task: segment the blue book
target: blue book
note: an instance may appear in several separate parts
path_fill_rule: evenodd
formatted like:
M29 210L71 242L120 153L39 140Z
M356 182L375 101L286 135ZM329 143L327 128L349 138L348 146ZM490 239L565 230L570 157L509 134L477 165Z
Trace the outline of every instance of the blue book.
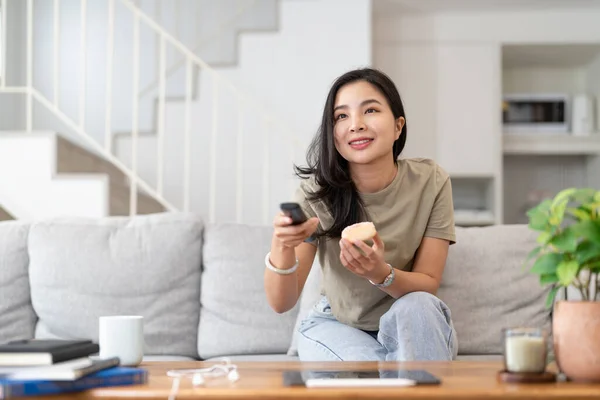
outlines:
M72 392L76 392L94 388L114 386L142 384L147 382L148 374L147 370L139 368L120 367L120 366L102 370L72 381L62 381L32 380L22 381L9 379L0 377L0 399L8 399L14 397L32 396Z

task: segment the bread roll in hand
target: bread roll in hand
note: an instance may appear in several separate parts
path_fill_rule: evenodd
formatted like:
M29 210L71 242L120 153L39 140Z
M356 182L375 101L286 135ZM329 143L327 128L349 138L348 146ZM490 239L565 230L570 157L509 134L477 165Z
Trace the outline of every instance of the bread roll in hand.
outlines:
M349 226L345 228L342 232L341 237L351 242L355 240L359 240L365 242L372 239L376 234L376 230L374 224L371 222L361 222Z

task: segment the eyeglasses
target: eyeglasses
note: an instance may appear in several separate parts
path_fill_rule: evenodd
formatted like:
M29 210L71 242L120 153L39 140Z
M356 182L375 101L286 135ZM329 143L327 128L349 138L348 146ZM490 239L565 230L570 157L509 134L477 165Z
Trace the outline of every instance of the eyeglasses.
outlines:
M181 378L191 378L193 387L206 385L208 381L213 382L217 382L225 379L224 381L229 384L236 382L239 378L239 374L237 369L237 365L231 363L228 358L220 358L221 363L215 364L210 367L198 369L177 369L167 371L167 376L174 378L169 400L174 400L179 388Z

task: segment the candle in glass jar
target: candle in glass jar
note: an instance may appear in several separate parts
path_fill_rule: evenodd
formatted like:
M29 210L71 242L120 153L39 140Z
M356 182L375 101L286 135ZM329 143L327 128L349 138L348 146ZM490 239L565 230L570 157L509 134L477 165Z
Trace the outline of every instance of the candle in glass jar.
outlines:
M546 365L546 342L544 337L537 336L516 335L505 337L505 361L506 369L511 372L544 372Z

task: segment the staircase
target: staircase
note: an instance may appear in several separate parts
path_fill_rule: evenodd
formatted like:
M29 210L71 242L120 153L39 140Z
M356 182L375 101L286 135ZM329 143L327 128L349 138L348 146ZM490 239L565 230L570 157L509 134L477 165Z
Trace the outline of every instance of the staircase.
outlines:
M61 163L45 162L44 185L26 185L32 198L51 199L46 190L82 174L91 182L81 183L81 193L91 193L90 185L105 194L98 194L100 200L74 202L73 207L59 208L57 198L49 210L98 216L104 214L131 215L155 210L183 210L200 214L208 222L270 224L280 202L291 200L298 183L291 165L303 163L305 148L318 126L325 94L334 77L352 66L370 65L371 0L256 0L257 7L271 7L262 27L237 24L228 37L236 37L234 49L220 64L214 57L227 46L209 39L208 47L186 44L185 24L159 23L168 5L186 10L191 1L107 0L0 0L7 12L2 13L3 40L9 45L0 63L0 128L23 136L52 136L57 145L46 139L46 153L53 150ZM15 184L0 186L0 204L16 218L29 218L42 212L32 200L22 198L16 175L31 179L10 166L0 169L1 180ZM162 16L145 8L148 4L162 4ZM78 150L56 153L63 142ZM64 157L79 157L77 163L63 160ZM206 8L222 2L206 2ZM58 164L71 165L67 171ZM88 204L86 211L76 208Z
M22 219L31 220L56 216L102 217L108 215L129 215L130 189L125 175L116 167L102 158L66 140L55 132L34 132L27 134L20 132L15 133L3 132L0 136L0 170L12 172L8 174L0 174L1 195L4 203ZM164 207L154 199L140 192L137 198L137 209L140 214L152 213L166 211Z
M224 0L215 8L214 3L205 1L155 2L153 11L158 15L151 16L130 0L108 0L104 13L108 22L107 29L112 42L112 50L108 38L105 65L111 65L104 78L113 82L113 91L118 90L119 80L136 80L131 93L138 93L135 100L119 104L124 96L113 96L112 103L99 113L93 99L94 87L88 81L101 75L88 42L96 40L87 25L98 16L100 2L81 1L80 9L65 8L65 1L47 1L43 2L2 0L3 43L10 45L12 28L8 21L25 26L28 45L26 52L27 68L26 84L22 86L12 84L6 63L10 50L5 44L0 71L0 94L25 97L26 121L24 131L0 131L0 175L0 183L5 189L0 192L0 201L11 213L3 210L0 217L30 219L62 215L71 215L95 217L159 212L167 210L190 209L190 190L180 178L149 184L140 177L132 158L146 161L148 153L139 138L155 137L154 155L160 151L159 138L165 141L164 124L162 132L155 126L165 121L165 105L184 101L188 104L198 98L197 82L200 75L209 74L216 80L218 76L199 55L222 67L232 67L237 59L237 41L242 32L267 32L277 28L277 0L247 0L242 7L224 4L241 2ZM216 11L221 16L202 24L204 43L196 44L185 29L193 13L175 13L175 25L168 32L157 20L168 26L169 10L165 3L179 10L185 6ZM121 40L115 40L119 23L119 11L128 13L134 32L133 59L116 61L117 55L124 52ZM79 66L65 66L58 62L56 53L44 63L42 47L49 37L81 56ZM139 57L143 51L151 51L145 56L157 60L156 76L143 75ZM113 135L128 138L131 152L121 157L127 164L114 154ZM185 199L173 202L165 199L163 188L183 193ZM40 31L51 22L54 33L36 41L33 30ZM80 47L70 40L69 32L75 33L78 24L83 37ZM53 65L58 72L38 71L31 59L34 53L38 65ZM151 46L144 45L144 28L155 36ZM78 96L65 96L65 87L72 89L78 85ZM183 109L174 119L189 118ZM53 80L52 87L42 84ZM107 122L99 128L103 116ZM28 157L14 157L20 152ZM191 168L188 156L186 170ZM42 82L37 88L32 82ZM223 12L236 11L229 16Z
M274 33L278 31L278 16L279 0L221 0L217 2L213 0L172 0L168 2L157 0L153 2L143 1L137 3L140 10L194 54L214 69L236 67L239 62L239 42L242 36L253 33ZM160 79L158 71L159 61L147 66L149 71L140 73L140 92L139 129L140 135L156 134L157 112ZM165 80L165 101L185 101L187 84L186 79L186 57L167 43L165 50L166 75ZM115 104L112 129L114 133L123 136L131 136L131 103L128 98L122 99L114 98ZM158 41L150 35L141 35L141 58L147 60L159 60L160 47ZM198 83L202 70L192 65L192 99L199 98ZM126 60L131 57L131 49L129 43L115 44L115 55ZM120 70L120 80L125 84L132 79L130 68Z

